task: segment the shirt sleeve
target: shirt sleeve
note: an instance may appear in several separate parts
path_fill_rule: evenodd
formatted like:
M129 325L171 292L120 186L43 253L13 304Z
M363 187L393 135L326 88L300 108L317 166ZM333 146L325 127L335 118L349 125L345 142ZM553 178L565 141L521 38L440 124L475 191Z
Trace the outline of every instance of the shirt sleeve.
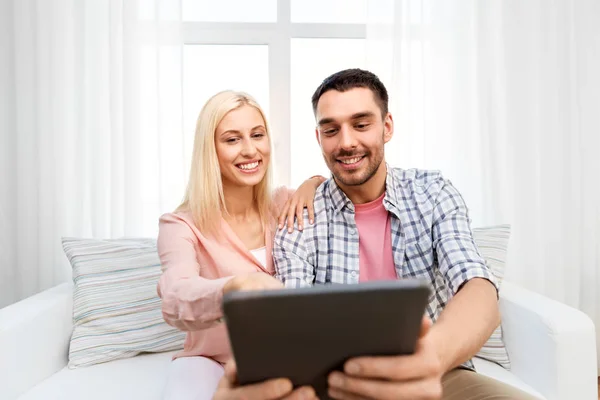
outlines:
M200 266L197 260L195 245L196 238L194 233L186 221L173 214L168 214L160 218L158 241L158 251L163 271L157 287L157 292L162 301L162 312L164 320L170 325L184 331L192 331L206 329L218 324L222 315L221 303L224 285L231 277L216 279L207 279L200 276Z
M276 277L288 288L306 287L314 285L315 273L315 266L308 262L308 254L304 239L305 231L298 231L296 228L291 234L286 229L282 229L277 232L274 240L273 249L273 255L276 272Z
M456 294L465 283L474 278L482 278L491 282L498 291L498 285L496 279L479 252L473 238L467 208L462 197L449 181L445 181L435 203L433 213L433 246L436 252L438 261L438 268L445 278L452 292Z

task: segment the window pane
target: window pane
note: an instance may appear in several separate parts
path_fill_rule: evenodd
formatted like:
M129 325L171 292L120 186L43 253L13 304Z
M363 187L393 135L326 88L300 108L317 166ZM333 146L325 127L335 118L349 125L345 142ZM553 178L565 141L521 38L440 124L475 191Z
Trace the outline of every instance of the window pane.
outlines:
M329 171L324 161L315 136L315 121L311 104L311 96L320 83L329 75L343 69L352 68L365 68L365 40L361 39L291 39L291 170L291 187L296 187L309 177L318 174L329 177Z
M277 22L277 0L255 0L251 1L245 0L182 0L182 20L187 21L220 22Z
M237 90L247 92L255 98L264 110L268 119L269 111L268 45L185 45L183 56L183 128L185 133L184 148L187 167L191 158L196 121L201 109L206 101L217 92L225 90Z
M358 23L362 24L367 22L367 0L291 0L291 21L302 23Z

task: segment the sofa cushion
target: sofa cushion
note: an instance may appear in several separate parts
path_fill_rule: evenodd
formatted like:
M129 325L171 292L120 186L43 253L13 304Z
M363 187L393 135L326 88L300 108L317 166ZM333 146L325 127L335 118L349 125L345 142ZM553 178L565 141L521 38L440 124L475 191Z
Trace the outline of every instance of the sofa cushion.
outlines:
M63 248L73 268L74 293L73 300L73 331L69 351L69 368L75 368L134 356L142 352L158 352L182 349L185 334L165 323L162 316L160 300L157 294L157 283L161 273L161 267L154 239L121 239L103 240L97 239L63 238Z
M142 399L146 400L161 399L169 365L174 352L145 354L134 357L91 366L86 368L70 369L66 367L42 382L20 397L19 400L69 400L73 399L100 400L121 400Z
M484 227L473 229L473 236L479 250L486 263L493 273L497 280L500 287L504 277L507 254L508 244L510 236L510 225L500 225L496 226ZM502 327L498 326L477 354L477 356L496 363L500 365L505 369L510 370L510 360L503 339Z

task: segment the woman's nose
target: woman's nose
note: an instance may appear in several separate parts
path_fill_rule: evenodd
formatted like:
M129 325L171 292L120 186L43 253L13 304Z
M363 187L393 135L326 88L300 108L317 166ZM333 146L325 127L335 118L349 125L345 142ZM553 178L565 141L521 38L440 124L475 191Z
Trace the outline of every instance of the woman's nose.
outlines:
M242 155L247 157L251 157L255 155L256 153L256 147L252 141L251 139L244 139L242 145Z

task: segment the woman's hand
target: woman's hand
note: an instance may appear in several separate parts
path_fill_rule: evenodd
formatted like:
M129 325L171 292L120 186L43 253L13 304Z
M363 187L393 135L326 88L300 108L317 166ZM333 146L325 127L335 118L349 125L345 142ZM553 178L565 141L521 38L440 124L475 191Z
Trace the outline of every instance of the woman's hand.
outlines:
M314 224L314 199L316 191L319 185L327 179L321 176L314 176L305 181L295 192L291 198L284 205L278 219L278 225L279 229L283 229L286 219L287 219L288 232L292 233L294 224L294 216L298 222L298 228L301 232L303 229L303 210L305 207L308 209L309 223Z
M233 291L265 290L274 289L280 289L284 287L282 283L274 277L264 272L254 272L235 276L226 282L223 288L223 294Z

